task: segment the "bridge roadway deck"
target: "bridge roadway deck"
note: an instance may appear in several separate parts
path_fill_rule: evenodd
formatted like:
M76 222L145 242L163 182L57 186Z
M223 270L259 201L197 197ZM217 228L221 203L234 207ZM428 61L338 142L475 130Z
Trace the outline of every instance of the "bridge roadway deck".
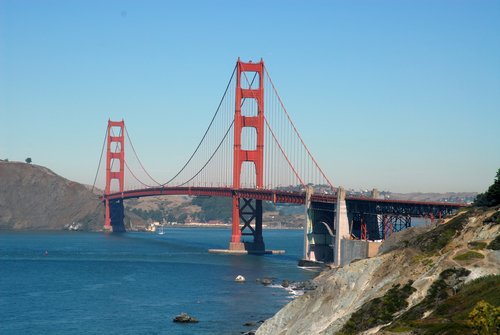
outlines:
M304 192L295 192L280 190L258 189L238 189L219 187L177 187L163 187L128 190L121 193L112 193L101 197L101 200L114 200L166 195L210 196L225 197L232 197L235 195L242 198L270 201L274 203L283 203L300 205L305 203L306 196ZM439 212L448 213L466 205L458 203L413 201L405 200L379 199L364 197L348 197L346 199L347 206L353 209L357 212L362 212L370 208L370 212L402 214L408 214L412 216L419 216ZM310 200L314 203L321 204L331 208L331 204L335 204L337 200L336 196L332 194L313 194Z

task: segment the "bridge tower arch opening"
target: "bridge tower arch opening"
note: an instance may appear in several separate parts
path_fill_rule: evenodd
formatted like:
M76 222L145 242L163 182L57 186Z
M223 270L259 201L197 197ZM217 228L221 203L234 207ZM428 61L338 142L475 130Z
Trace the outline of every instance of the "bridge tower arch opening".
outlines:
M108 120L107 137L106 170L106 175L105 196L114 192L118 192L123 193L124 189L124 177L125 151L124 144L125 128L123 119L120 121L114 121ZM122 232L125 231L124 220L124 210L123 199L111 200L105 197L105 218L104 231ZM117 189L113 188L117 185Z
M241 177L243 163L250 162L255 166L255 188L264 188L264 63L262 59L258 63L244 62L238 59L236 67L236 86L234 122L233 189L237 190L241 188ZM257 252L266 251L262 235L262 200L240 197L237 192L233 190L232 204L232 233L229 250L245 250ZM245 128L253 128L250 132L257 135L251 136L256 142L249 148L242 145L242 134L249 132ZM247 100L252 103L251 113L242 108ZM253 236L253 242L242 242L242 236ZM258 79L252 84L253 78Z

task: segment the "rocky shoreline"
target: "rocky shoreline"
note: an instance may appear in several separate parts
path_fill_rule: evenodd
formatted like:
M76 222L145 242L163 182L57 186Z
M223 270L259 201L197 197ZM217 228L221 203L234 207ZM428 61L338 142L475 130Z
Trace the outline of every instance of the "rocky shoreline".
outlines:
M442 290L439 294L442 299L453 298L453 294L460 293L461 285L474 284L478 278L490 278L500 285L500 251L494 247L500 231L499 208L488 210L472 208L443 224L409 229L400 233L392 235L376 257L357 261L343 267L324 270L306 286L314 287L290 302L257 329L256 335L319 334L393 334L388 328L402 323L401 318L416 308L425 312L429 320L434 320L438 304L427 307L417 307L428 301L436 301L428 296L437 290ZM402 326L410 329L404 334L419 334L418 319ZM387 300L392 303L390 299L396 299L395 307L376 307ZM465 320L454 320L454 327L468 327ZM394 308L397 312L377 316L379 308L384 311ZM448 322L449 318L435 320L437 325ZM475 301L480 298L469 295L465 301ZM362 317L372 318L376 321L367 321ZM397 300L400 292L406 292ZM493 299L491 294L485 299ZM378 319L387 321L376 323ZM475 258L468 257L475 254ZM468 306L469 310L474 306Z

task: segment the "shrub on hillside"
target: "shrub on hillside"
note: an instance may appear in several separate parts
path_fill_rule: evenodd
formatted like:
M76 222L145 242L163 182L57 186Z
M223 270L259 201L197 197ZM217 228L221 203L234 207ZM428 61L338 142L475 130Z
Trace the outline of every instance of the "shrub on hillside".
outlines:
M473 329L474 334L480 334L478 335L489 334L493 335L495 334L499 334L500 330L500 307L495 308L494 306L483 300L480 300L469 314L468 319L468 326Z

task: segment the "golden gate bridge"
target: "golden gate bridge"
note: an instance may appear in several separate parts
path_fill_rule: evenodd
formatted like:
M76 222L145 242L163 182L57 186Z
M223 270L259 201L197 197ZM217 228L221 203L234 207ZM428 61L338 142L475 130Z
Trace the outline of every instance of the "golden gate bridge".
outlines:
M94 186L97 180L103 156L106 148L104 193L101 198L105 206L105 216L104 229L108 231L124 231L124 199L164 195L212 196L232 198L232 227L228 250L261 253L266 251L262 229L262 201L305 205L306 217L304 231L304 258L327 262L334 260L335 240L339 246L340 226L349 225L348 235L363 240L375 240L384 239L394 232L410 227L412 217L439 218L455 211L464 204L389 200L372 197L346 197L344 191L334 186L322 169L301 137L283 103L263 61L254 62L243 62L238 59L218 106L206 130L192 153L179 170L166 181L158 181L152 177L141 161L134 147L124 121L109 121ZM342 210L340 204L345 206L344 225L339 215ZM244 242L244 236L248 236L252 239Z

